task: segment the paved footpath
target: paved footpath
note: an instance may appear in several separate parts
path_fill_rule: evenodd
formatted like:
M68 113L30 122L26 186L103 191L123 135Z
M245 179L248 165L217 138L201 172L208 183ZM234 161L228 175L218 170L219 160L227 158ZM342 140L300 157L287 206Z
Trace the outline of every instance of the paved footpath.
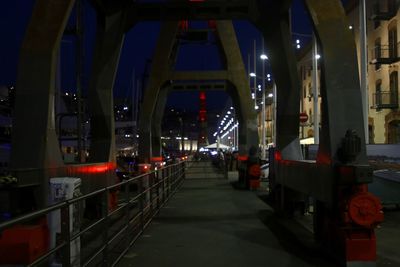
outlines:
M162 267L198 267L226 266L233 267L238 266L305 267L312 266L325 267L336 266L323 259L318 251L314 249L311 242L300 243L296 237L292 234L273 216L271 208L258 198L254 192L234 190L226 179L190 179L185 181L184 185L172 198L120 262L117 266ZM299 231L297 235L305 235L301 238L307 237L307 231Z

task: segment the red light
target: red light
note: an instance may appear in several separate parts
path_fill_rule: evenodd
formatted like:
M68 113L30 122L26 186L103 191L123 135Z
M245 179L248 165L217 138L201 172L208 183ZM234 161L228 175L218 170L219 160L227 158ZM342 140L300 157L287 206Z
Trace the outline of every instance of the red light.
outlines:
M71 166L69 169L70 172L86 173L87 174L103 173L116 168L116 164L113 162L105 162L107 163L85 165L75 166Z
M275 153L274 157L276 161L281 161L282 160L282 156L280 151L275 151Z
M246 155L238 155L237 159L240 161L247 161L248 160L248 156Z

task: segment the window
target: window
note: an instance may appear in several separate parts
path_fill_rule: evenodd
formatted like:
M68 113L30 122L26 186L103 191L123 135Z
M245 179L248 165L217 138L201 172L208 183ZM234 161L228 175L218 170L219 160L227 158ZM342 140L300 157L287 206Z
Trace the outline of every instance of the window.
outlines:
M377 80L375 86L375 106L377 107L381 106L382 102L381 86L382 82L381 80Z
M388 30L388 34L389 52L389 57L392 58L396 58L398 57L397 44L397 25L396 27L397 21L393 21L389 26Z
M381 58L381 40L382 39L378 38L375 40L374 55L375 57L374 58L378 60ZM381 68L381 64L377 63L375 65L375 70L379 70Z
M379 20L374 20L374 29L376 29L381 25L381 21Z
M393 120L395 121L391 121L388 126L388 143L391 144L395 144L400 143L400 121L398 120Z
M398 72L396 71L390 73L390 104L396 104L397 106L398 100Z

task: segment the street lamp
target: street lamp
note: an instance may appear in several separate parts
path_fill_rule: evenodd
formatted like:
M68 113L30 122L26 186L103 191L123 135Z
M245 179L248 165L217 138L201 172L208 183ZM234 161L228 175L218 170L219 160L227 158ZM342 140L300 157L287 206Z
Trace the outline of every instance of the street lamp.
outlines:
M268 58L266 54L262 53L260 57L262 60L262 107L262 114L261 118L262 122L262 144L261 159L263 159L263 161L266 157L266 153L265 148L266 148L266 144L265 131L266 133L265 124L265 100L266 102L265 95L266 91L265 80L266 80L265 73L265 62ZM264 51L264 39L262 39L262 48Z

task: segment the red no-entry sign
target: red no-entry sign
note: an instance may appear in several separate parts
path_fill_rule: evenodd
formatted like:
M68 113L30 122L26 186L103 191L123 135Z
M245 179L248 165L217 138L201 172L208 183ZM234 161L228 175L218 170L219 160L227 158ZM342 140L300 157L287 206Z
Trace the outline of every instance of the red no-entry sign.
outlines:
M301 123L303 123L307 121L308 120L308 116L307 113L303 113L305 112L301 113L300 114L299 118Z

